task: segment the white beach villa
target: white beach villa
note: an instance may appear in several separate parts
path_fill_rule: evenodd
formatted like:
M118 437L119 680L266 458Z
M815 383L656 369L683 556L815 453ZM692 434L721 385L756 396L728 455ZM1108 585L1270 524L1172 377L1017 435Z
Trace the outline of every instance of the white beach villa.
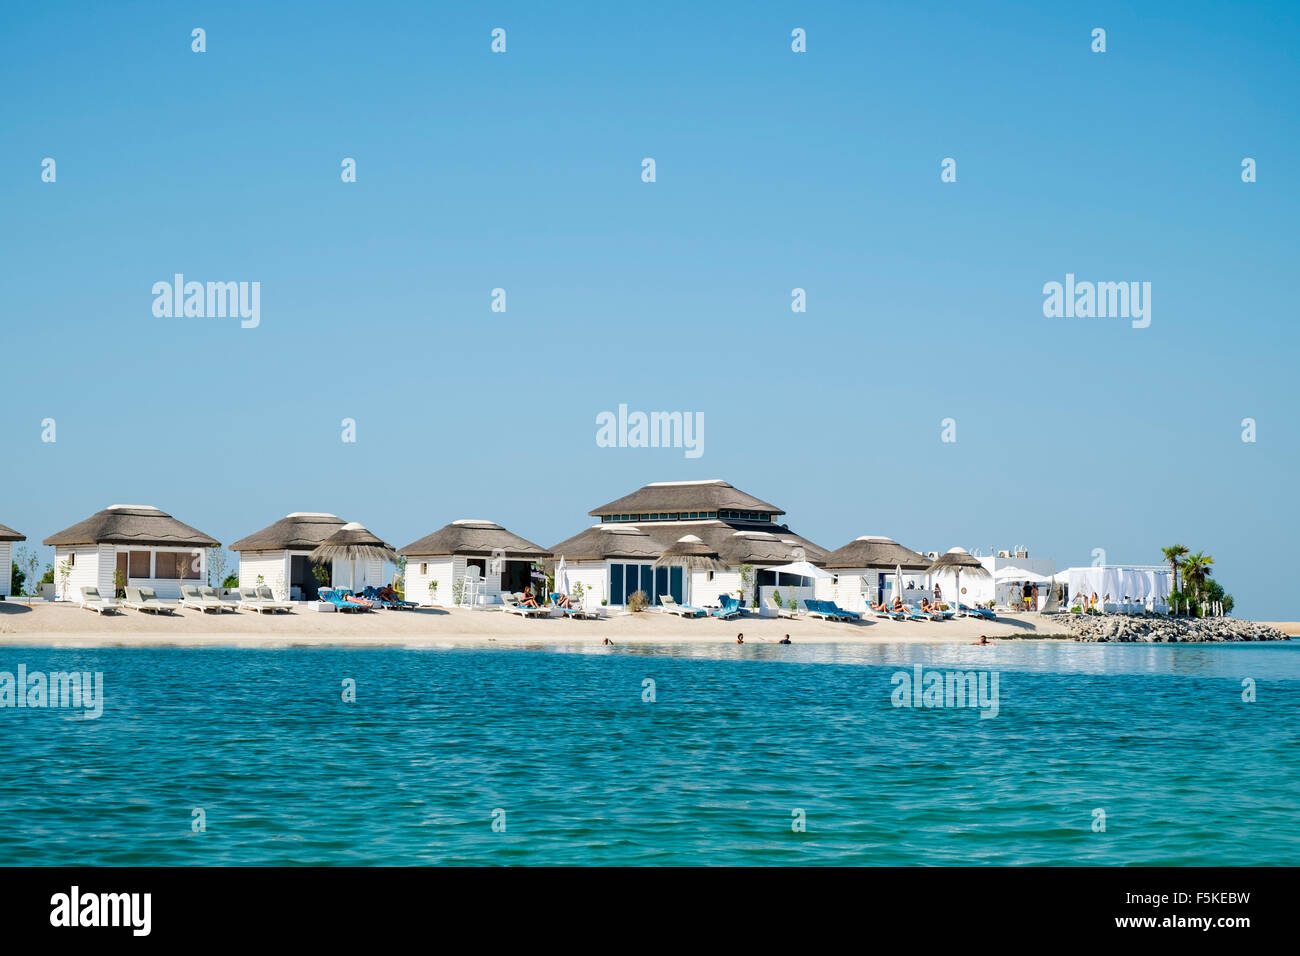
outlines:
M471 605L494 603L502 591L521 592L532 583L532 564L551 556L551 552L491 521L474 519L460 519L398 550L398 554L406 558L406 599L420 604L450 606L458 603Z
M759 602L751 592L744 595L747 606L760 606L763 597L779 589L783 600L816 596L812 578L782 574L771 569L795 562L823 563L827 551L777 522L784 511L717 479L713 480L653 483L589 512L599 523L551 547L556 563L563 557L570 590L577 581L584 585L587 607L605 600L610 607L623 607L634 592L644 592L651 606L660 604L662 596L671 595L677 603L697 606L716 605L721 594L739 596L743 588L740 566L751 565L754 573L750 591L757 589ZM720 570L690 570L680 567L654 567L665 550L686 536L696 536L726 569Z
M889 537L867 535L859 537L826 556L824 567L835 576L831 583L832 599L843 609L857 613L866 612L868 602L877 603L883 598L891 603L897 595L906 603L920 598L922 590L929 592L931 583L926 572L934 561L933 557L908 549ZM900 594L896 588L895 579L901 569L904 589ZM917 584L914 595L906 589L909 582Z
M96 587L102 597L109 598L126 586L152 587L160 599L178 598L182 582L206 583L207 549L220 546L218 541L153 506L113 505L84 520L45 539L44 544L55 548L55 586L58 599L80 601L82 587Z
M12 553L13 543L27 540L25 535L4 525L0 525L0 573L0 598L11 596L11 574L13 558Z
M240 587L269 586L279 600L312 601L317 600L319 587L344 586L351 580L353 589L358 591L368 586L381 587L384 583L384 561L372 558L356 562L354 569L350 561L340 558L319 562L311 559L311 553L345 525L344 520L330 513L295 512L233 543L229 549L239 553L238 579Z

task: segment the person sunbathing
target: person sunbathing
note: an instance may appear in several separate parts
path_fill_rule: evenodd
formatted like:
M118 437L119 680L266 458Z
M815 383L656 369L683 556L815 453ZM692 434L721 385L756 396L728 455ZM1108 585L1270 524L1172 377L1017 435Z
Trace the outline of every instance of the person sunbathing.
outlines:
M567 594L560 594L555 602L558 607L566 609L571 609L572 605Z
M540 606L534 596L532 595L530 587L526 587L519 606L534 608L538 608Z
M372 602L349 593L342 596L345 603L354 604L373 609L373 604Z
M377 595L380 600L387 603L396 603L401 600L397 594L391 586L384 586L378 590Z
M920 609L924 613L928 613L930 614L937 613L937 608L930 604L929 600L923 597L921 602Z
M871 603L870 608L874 611L884 612L888 610L885 603L883 599L878 603Z
M898 596L894 600L892 610L896 613L902 613L904 609L903 603Z

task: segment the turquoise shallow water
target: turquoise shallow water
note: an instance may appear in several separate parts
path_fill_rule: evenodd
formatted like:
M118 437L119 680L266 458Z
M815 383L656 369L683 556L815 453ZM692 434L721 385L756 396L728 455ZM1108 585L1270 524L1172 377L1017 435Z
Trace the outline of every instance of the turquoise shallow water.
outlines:
M1145 646L1029 642L969 646L747 646L532 650L0 650L0 671L101 670L107 698L102 718L84 721L68 710L0 709L0 865L19 864L1009 864L1300 865L1300 729L1300 644ZM908 709L891 706L892 674L920 663L924 668L997 671L1000 713L990 720L969 708ZM1241 701L1243 677L1256 681L1256 703ZM341 701L342 681L356 680L357 702ZM191 830L194 808L206 813L206 833ZM792 832L793 811L806 813L807 832ZM655 681L656 701L642 701L644 679ZM1106 832L1091 829L1097 808L1106 811ZM505 810L505 832L491 828L497 808Z

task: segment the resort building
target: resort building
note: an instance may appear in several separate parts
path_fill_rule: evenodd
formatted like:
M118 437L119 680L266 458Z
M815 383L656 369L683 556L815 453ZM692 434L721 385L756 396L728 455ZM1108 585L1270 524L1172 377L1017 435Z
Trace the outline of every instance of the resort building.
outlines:
M812 578L772 570L795 562L823 563L827 551L779 523L785 512L720 480L653 483L589 512L599 523L551 547L557 562L563 557L570 591L575 583L582 583L587 606L605 601L612 607L624 607L633 593L644 592L650 604L660 604L662 596L671 595L678 603L715 606L721 594L739 595L742 587L741 565L751 565L759 599L772 590L781 590L783 600L815 596ZM654 567L664 551L686 536L696 536L723 566L724 570L691 570L681 567ZM749 606L759 606L754 594L746 593L744 599Z
M491 521L461 518L397 551L406 558L405 599L422 604L441 605L492 603L501 591L521 592L532 583L533 564L551 556L551 552Z
M919 599L923 591L929 592L931 584L926 571L934 562L934 557L910 550L892 539L881 536L861 536L826 556L824 568L833 574L828 596L843 609L859 613L866 612L868 603L877 603L883 598L890 603L897 596L906 603ZM902 588L897 587L901 571Z
M12 547L15 542L26 541L26 536L4 525L0 525L0 570L4 571L0 575L0 598L11 596L11 572L13 565Z
M384 561L370 558L353 563L341 557L318 563L310 555L331 536L345 526L344 520L330 513L295 512L229 546L231 550L239 553L239 587L269 586L278 599L285 600L317 600L319 587L346 586L350 579L355 590L384 584Z
M64 600L80 600L82 587L96 587L102 597L112 597L128 585L152 587L160 598L177 598L183 582L206 583L207 549L220 546L218 541L153 506L113 505L72 526L45 539L44 544L55 548L54 571L57 598Z

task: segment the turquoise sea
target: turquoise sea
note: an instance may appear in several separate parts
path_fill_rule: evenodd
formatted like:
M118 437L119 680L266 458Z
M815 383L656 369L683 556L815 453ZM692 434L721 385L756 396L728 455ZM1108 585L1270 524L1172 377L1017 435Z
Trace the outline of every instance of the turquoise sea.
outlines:
M67 709L0 709L0 865L433 864L873 864L1300 865L1300 643L1138 646L1010 641L993 646L837 645L442 650L0 649L0 671L101 671L105 698L103 716L90 721ZM998 714L986 720L972 707L893 707L893 674L923 670L997 672ZM1255 702L1242 701L1244 679L1254 681ZM348 680L355 681L356 702L341 699Z

